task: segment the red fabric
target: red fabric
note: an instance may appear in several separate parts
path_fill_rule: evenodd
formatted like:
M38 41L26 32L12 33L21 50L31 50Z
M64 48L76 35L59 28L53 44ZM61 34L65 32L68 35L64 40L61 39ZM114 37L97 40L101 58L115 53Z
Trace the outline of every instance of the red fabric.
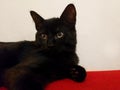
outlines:
M69 79L67 79L56 81L50 84L46 87L46 90L120 90L120 70L118 71L97 71L87 72L87 77L85 81L81 83L78 83L73 81ZM7 90L6 88L2 87L1 86L0 90Z

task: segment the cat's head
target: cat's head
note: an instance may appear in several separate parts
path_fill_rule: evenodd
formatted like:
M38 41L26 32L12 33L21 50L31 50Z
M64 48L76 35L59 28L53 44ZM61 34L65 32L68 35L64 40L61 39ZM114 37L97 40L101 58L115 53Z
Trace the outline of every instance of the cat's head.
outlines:
M76 32L75 28L76 18L76 10L73 4L69 4L65 9L60 17L61 18L57 18L45 19L39 15L35 12L34 11L30 11L30 13L32 17L34 22L35 22L36 30L37 30L36 37L36 41L37 45L43 48L44 49L54 49L60 51L75 51L76 43Z

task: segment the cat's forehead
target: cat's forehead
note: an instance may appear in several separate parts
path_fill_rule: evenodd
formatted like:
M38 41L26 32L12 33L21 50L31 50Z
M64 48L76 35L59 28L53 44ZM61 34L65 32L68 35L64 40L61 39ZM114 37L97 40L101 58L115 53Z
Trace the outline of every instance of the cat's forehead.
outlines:
M61 25L60 19L58 18L51 18L53 19L48 19L44 21L43 26L43 30L45 31L56 32L58 30Z
M48 19L44 21L44 26L49 28L52 27L58 27L56 26L60 25L60 19L58 18L50 18L52 19Z

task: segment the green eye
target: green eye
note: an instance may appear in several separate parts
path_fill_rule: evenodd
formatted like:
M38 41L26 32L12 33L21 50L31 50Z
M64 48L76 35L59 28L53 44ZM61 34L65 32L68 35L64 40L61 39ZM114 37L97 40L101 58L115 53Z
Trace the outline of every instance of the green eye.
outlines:
M47 35L45 34L41 34L41 38L43 39L47 39Z
M56 38L59 39L57 38L62 38L64 35L64 33L62 32L60 32L56 34Z

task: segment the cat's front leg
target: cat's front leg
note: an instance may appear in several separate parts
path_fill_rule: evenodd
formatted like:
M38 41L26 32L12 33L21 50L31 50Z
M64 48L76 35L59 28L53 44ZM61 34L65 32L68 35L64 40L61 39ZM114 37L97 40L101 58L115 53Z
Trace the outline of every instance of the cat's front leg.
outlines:
M12 68L6 71L5 76L5 84L8 89L9 90L44 90L44 85L42 81L41 80L42 76L43 77L45 76L39 75L39 79L35 73L31 72L32 71L28 69L30 68L27 68L23 67L25 68L18 67L14 67L16 68Z
M29 57L27 58L24 59L26 60L22 60L24 61L11 68L7 70L6 69L5 76L5 84L7 88L8 86L8 90L43 90L41 85L38 86L36 82L34 82L33 77L35 77L35 74L38 69L39 69L40 72L39 66L40 68L41 64L40 66L41 62L40 62L36 59L34 58L33 60L33 57Z
M69 72L69 78L75 81L80 82L84 81L86 77L86 71L83 67L78 65L74 65L74 67L73 65Z
M25 81L26 77L29 73L29 71L24 68L13 67L15 68L11 68L5 72L5 76L4 79L5 77L4 83L5 81L5 85L8 89L9 90L27 90L29 89L24 89L25 87L24 88L25 84Z

